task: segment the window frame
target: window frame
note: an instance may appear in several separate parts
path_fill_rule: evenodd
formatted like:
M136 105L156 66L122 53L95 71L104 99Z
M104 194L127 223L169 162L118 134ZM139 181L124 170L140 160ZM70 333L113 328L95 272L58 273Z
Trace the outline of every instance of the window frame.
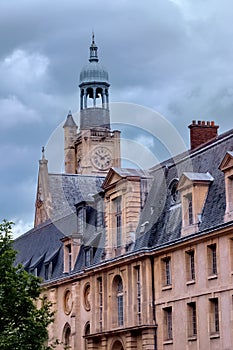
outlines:
M164 316L164 342L172 342L173 340L173 320L172 307L171 306L163 308Z
M209 278L216 278L218 273L217 249L217 245L216 243L212 243L208 245L207 246L207 256L208 270L208 274Z
M209 330L210 336L219 335L220 333L220 323L219 304L219 297L209 298L209 306L210 304L209 311Z
M142 313L141 296L141 274L140 265L138 265L133 268L135 268L136 280L136 299L137 317L137 323L140 325L142 322Z
M171 256L167 256L163 258L162 259L162 288L171 288L172 286L172 275L171 260Z
M103 280L101 276L97 278L98 288L98 299L99 315L99 326L101 332L103 328Z
M196 303L194 300L193 302L187 303L187 307L188 325L188 338L196 339L197 337L197 314Z
M185 252L186 264L186 273L187 283L194 283L196 280L196 274L195 257L195 249L191 249Z
M123 284L122 280L119 279L118 283L117 284L117 314L118 326L120 327L124 325L124 308L123 291Z

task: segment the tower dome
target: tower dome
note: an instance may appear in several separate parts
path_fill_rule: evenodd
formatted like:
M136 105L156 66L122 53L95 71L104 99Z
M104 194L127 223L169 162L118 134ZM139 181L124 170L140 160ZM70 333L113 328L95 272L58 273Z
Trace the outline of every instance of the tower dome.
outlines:
M97 52L98 48L95 43L94 33L92 36L92 42L90 48L90 54L89 63L83 67L80 73L80 80L79 84L80 92L80 129L88 129L94 127L110 128L109 103L109 92L108 90L110 86L108 79L108 73L102 64L99 63L98 55Z
M80 73L80 86L84 83L90 83L95 82L104 83L104 82L108 83L108 73L106 69L103 65L99 63L98 55L97 52L98 48L95 43L94 37L94 33L92 36L92 43L90 47L90 54L89 63L83 67L83 68Z

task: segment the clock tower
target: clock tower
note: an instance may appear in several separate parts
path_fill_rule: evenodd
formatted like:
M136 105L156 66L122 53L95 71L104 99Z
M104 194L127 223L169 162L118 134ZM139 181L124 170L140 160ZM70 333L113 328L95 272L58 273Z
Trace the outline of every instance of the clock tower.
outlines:
M90 49L89 63L82 68L80 75L80 81L79 85L80 91L80 128L78 133L73 131L78 129L70 113L67 118L69 118L69 122L66 121L64 125L65 137L65 169L66 173L71 173L91 175L105 175L111 167L121 167L120 152L120 131L116 130L112 131L110 125L109 96L109 87L108 72L99 62L95 39L93 34ZM68 135L72 135L71 139Z

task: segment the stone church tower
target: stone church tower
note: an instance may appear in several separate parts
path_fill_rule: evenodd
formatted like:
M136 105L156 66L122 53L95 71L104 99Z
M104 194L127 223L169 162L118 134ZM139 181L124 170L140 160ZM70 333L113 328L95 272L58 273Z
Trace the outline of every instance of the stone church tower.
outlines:
M82 68L80 75L80 126L78 134L77 131L78 128L74 121L71 113L68 114L67 119L64 125L65 143L65 172L72 174L99 175L105 175L111 167L121 167L120 154L120 132L117 130L112 131L110 127L109 94L109 89L110 85L108 79L108 72L99 62L97 51L98 49L95 43L94 35L93 33L90 49L90 54L89 63Z

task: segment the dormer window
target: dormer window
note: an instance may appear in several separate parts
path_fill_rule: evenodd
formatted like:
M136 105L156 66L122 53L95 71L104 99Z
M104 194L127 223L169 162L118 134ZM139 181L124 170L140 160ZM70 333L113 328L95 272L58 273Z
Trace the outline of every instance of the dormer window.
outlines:
M83 234L85 226L86 220L86 212L85 207L81 207L77 209L77 226L78 232L79 234Z
M226 207L224 221L229 221L233 219L233 152L231 151L227 152L221 163L219 168L223 173L224 171L225 182L226 202Z
M61 240L63 243L63 248L64 262L63 260L64 267L63 269L64 273L68 273L72 271L74 268L77 257L78 256L81 244L81 236L77 234L73 234L75 235L68 236L61 239Z
M188 204L187 206L188 210L188 224L191 225L193 224L193 205L192 194L189 194L186 196Z
M120 248L122 245L122 224L121 201L121 197L117 197L114 201L115 212L116 234L116 244L117 248Z
M53 269L53 262L51 261L45 265L45 280L49 280L51 278Z
M193 234L199 230L200 219L202 214L210 185L214 179L209 173L195 173L187 172L182 175L178 184L178 189L180 192L182 208L182 235Z
M72 255L71 244L69 244L66 246L67 254L67 261L68 271L69 273L72 269Z

